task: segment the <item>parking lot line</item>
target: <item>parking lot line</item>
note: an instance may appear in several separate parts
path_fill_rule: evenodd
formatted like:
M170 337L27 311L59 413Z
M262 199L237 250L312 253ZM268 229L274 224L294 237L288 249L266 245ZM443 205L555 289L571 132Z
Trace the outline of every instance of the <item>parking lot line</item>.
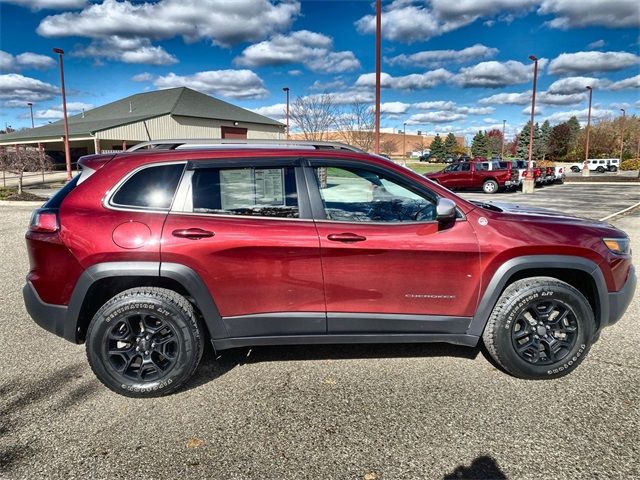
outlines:
M632 210L635 208L640 207L640 202L638 202L638 203L609 215L604 217L599 220L601 221L605 221Z

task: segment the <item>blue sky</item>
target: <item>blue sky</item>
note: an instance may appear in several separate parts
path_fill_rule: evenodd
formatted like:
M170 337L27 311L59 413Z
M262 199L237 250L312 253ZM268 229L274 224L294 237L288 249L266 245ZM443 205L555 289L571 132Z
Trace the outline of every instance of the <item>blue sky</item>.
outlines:
M277 119L283 119L284 86L290 87L292 97L331 93L337 102L372 101L374 64L373 3L368 1L167 0L150 2L107 0L0 0L0 126L30 127L27 102L33 102L37 125L60 119L59 78L52 47L64 48L68 103L73 113L139 92L185 85ZM541 59L536 120L557 123L574 114L586 121L587 99L585 85L594 85L594 118L620 115L620 107L635 115L640 108L640 8L635 0L399 0L383 2L383 56L382 127L398 129L406 122L407 130L431 133L452 131L469 136L479 129L487 129L507 123L508 135L517 130L528 120L532 71L531 53Z

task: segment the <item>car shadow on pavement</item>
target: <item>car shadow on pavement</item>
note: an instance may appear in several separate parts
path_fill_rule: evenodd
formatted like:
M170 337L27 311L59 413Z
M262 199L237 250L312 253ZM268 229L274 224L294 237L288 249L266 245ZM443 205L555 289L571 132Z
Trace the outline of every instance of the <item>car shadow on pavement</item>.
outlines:
M444 476L442 480L458 480L462 479L467 480L507 480L508 478L498 465L495 459L489 456L481 456L474 459L470 465L460 465L452 472Z
M437 357L454 357L474 360L481 351L479 347L471 347L440 343L412 343L408 344L350 344L328 345L292 345L248 347L225 350L215 354L209 344L205 351L200 365L193 376L181 391L185 391L203 385L220 377L239 365L266 362L295 361L367 359Z

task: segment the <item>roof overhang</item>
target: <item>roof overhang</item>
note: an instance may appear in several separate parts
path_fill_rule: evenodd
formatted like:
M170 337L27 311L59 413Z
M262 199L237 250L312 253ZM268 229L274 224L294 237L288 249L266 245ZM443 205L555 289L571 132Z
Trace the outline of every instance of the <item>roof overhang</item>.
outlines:
M38 139L16 139L9 141L0 141L0 146L7 146L22 145L44 143L55 143L64 141L64 137L50 137ZM70 142L77 141L86 141L88 140L93 141L95 137L91 136L85 136L81 137L70 137L69 140Z

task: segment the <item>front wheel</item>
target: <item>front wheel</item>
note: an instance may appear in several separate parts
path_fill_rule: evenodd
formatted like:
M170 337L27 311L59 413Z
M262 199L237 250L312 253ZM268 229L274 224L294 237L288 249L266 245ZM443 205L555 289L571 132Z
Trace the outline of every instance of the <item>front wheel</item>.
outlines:
M502 368L516 377L528 379L547 379L561 377L573 371L585 357L589 350L594 332L595 324L593 312L588 301L577 289L566 283L551 277L534 277L516 281L505 290L496 304L483 334L483 341L490 355Z
M601 166L598 166L600 167L596 167L598 168L596 169L598 173L605 173L605 168Z
M142 287L127 290L115 296L102 306L94 316L87 331L86 350L90 366L100 381L114 392L131 397L149 397L165 395L177 389L191 377L201 358L204 345L204 339L192 306L184 297L173 291L154 287Z
M611 172L617 172L618 168L617 166L611 166L610 169Z
M482 184L482 189L484 193L492 194L498 192L499 187L498 183L494 180L487 180Z

